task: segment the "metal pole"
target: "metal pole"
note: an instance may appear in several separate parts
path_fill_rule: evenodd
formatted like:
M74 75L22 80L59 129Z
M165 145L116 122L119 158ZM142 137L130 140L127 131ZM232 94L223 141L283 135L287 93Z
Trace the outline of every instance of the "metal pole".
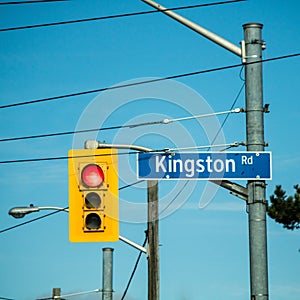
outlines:
M102 278L103 282L102 283L102 300L112 300L113 298L112 294L113 294L112 282L113 276L113 253L114 249L112 248L103 248L103 269Z
M62 298L60 298L61 294L61 289L59 288L53 288L52 293L52 299L58 299L58 300Z
M247 148L248 151L264 151L265 144L264 137L264 121L263 117L264 111L263 105L262 78L262 63L260 62L262 58L262 51L264 44L261 38L261 33L263 25L258 23L249 23L243 25L244 30L245 50L245 64L246 96L246 116ZM260 180L248 181L247 187L248 191L248 199L247 204L248 212L249 234L250 268L251 300L268 300L268 277L267 254L266 212L265 182Z
M158 182L155 180L151 180L147 182L148 186L147 192L148 204L148 254L149 252L148 259L148 300L159 300L160 296L159 271L159 250L158 227Z

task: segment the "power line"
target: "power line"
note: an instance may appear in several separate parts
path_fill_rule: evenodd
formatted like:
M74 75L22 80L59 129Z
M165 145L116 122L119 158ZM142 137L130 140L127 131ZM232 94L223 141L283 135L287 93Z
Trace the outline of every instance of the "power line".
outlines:
M221 126L217 132L214 138L211 143L212 144L214 143L217 138L219 134L223 128L228 118L231 113L228 113L222 123ZM231 111L233 107L234 107L236 103L239 98L239 97L245 86L245 81L244 81L241 88L240 89L231 106L230 112ZM230 145L229 147L231 148ZM209 147L208 150L210 149Z
M91 132L108 130L119 129L129 127L125 125L121 125L119 126L108 127L100 128L89 129L73 131L69 131L54 133L44 134L27 136L17 137L0 139L0 142L15 141L21 140L32 139L41 138L58 136L74 134Z
M23 163L32 162L50 161L57 160L64 160L70 158L80 158L95 157L106 156L119 155L117 156L124 155L130 155L140 153L140 151L129 151L127 152L123 152L114 154L108 153L110 154L93 154L89 155L71 156L60 156L54 157L38 158L20 159L12 160L0 161L0 164ZM220 147L237 147L244 144L243 143L235 142L234 143L226 144L211 145L201 146L197 146L181 148L174 148L170 149L168 148L160 149L156 149L149 151L146 152L150 153L160 153L160 152L164 153L172 151L188 150L197 149L202 149L215 147L219 148Z
M64 160L70 158L80 158L89 157L93 157L98 156L96 157L103 156L108 156L115 155L113 154L104 154L94 155L94 154L92 155L73 156L72 157L66 156L48 157L46 158L36 158L24 159L14 160L0 161L0 164L18 163L31 162L47 161L60 160ZM124 152L115 154L116 155L120 155L133 154L140 153L136 151L133 152Z
M0 142L16 141L23 140L41 138L58 136L90 132L112 130L129 128L129 129L143 126L160 125L167 125L171 123L176 122L184 121L188 120L201 118L214 116L224 114L233 113L237 113L241 112L241 111L240 107L236 109L232 109L229 111L198 115L191 116L172 119L165 119L158 121L154 121L139 123L137 123L129 125L121 125L108 127L89 129L70 131L61 132L27 136L15 137L0 139Z
M123 155L128 155L140 153L137 151L132 151L130 152L125 152L113 154L104 154L92 155L72 156L73 157L65 156L50 157L44 158L36 158L22 159L12 160L0 161L0 164L21 163L34 162L48 161L59 160L64 160L70 158L80 158L105 156L118 155L118 156ZM161 150L153 150L153 152L162 152L165 150L163 149Z
M43 3L50 2L57 2L70 1L68 0L34 0L30 1L12 1L4 2L0 2L0 5L9 5L26 4Z
M63 25L70 24L87 22L104 20L117 18L134 16L141 15L156 13L162 12L158 10L152 10L150 11L134 12L130 13L126 13L115 15L111 15L99 17L88 18L84 19L80 19L65 21L56 22L40 24L29 25L16 27L4 28L0 29L0 32L19 30L30 29L44 27ZM169 8L162 11L168 11L173 10L171 11L179 10L196 8L201 7L213 6L218 5L229 4L237 2L243 2L247 0L232 0L228 1L225 1L210 3L193 5Z
M79 92L56 96L38 99L27 101L9 104L4 105L0 106L0 109L8 108L25 105L50 101L84 95L111 90L124 88L129 87L146 84L158 82L168 80L175 79L192 76L202 74L219 71L231 69L235 68L240 67L247 64L248 65L259 63L263 63L273 61L290 58L300 56L300 53L293 53L295 54L290 54L252 62L248 63L243 63L225 66L219 67L203 70L180 74L168 76L166 77L153 79L132 83L117 85L118 86L107 87L91 90Z
M145 181L146 180L140 180L138 181L137 181L128 185L124 186L119 188L119 191L127 188L135 185L141 183Z
M85 91L72 93L63 95L56 96L44 98L21 102L17 103L9 104L0 106L0 110L1 109L25 105L50 101L67 98L72 97L85 95L89 94L102 92L110 90L119 89L129 87L146 84L158 82L166 80L174 79L191 76L206 73L217 71L234 68L242 66L242 64L235 64L237 65L233 65L204 70L186 73L175 75L168 76L168 77L146 80L138 82L119 85L110 87L106 87L92 90Z
M168 204L167 206L162 209L159 213L159 215L162 215L163 213L164 212L170 207L173 202L174 204L174 202L184 190L186 188L187 184L188 184L192 181L188 180L187 180L184 185L176 195Z

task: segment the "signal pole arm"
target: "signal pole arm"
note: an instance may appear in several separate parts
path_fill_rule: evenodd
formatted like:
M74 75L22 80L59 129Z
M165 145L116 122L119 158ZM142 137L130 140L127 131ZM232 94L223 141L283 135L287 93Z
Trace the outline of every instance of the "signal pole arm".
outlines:
M117 149L125 149L136 150L142 152L149 152L153 151L153 149L141 146L136 145L122 144L107 144L99 142L95 140L87 140L85 143L85 148L88 149L100 149L98 148L105 149L112 149L110 148Z
M242 57L242 52L241 48L228 41L214 33L183 17L155 2L151 0L141 0L145 3L160 11L165 14L186 26L187 27L200 34L206 38L226 49L235 54L238 56Z

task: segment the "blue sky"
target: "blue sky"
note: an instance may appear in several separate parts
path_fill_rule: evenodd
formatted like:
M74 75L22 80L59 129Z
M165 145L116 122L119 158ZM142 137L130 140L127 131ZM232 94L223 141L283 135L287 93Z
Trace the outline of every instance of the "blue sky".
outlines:
M239 58L160 13L74 24L2 32L0 45L1 105L21 102L109 87L127 82L137 82L151 78L157 78L239 64ZM205 182L165 182L160 182L159 193L163 210L160 226L161 299L249 299L249 280L248 219L244 202L221 189L214 190L215 196L208 201L202 194L212 187ZM175 81L109 91L1 109L1 139L94 128L154 121L229 110L243 85L241 67L232 69L179 78ZM22 300L27 300L50 296L53 287L60 287L63 294L101 289L102 247L114 247L114 299L120 299L125 288L138 254L136 250L123 243L70 243L68 237L68 216L63 212L0 234L0 297ZM270 103L270 114L265 114L265 138L269 145L265 150L273 152L273 179L268 181L267 198L271 195L276 185L281 184L288 194L293 194L293 185L299 183L299 147L298 130L299 100L299 57L265 63L263 67L265 103ZM242 23L259 22L264 23L263 36L268 48L262 53L266 59L300 52L299 21L300 1L249 0L238 3L182 10L178 13L238 45L243 38ZM133 143L155 149L209 145L223 116L209 120L180 122L168 125L142 127L134 129L110 130L94 133L4 142L0 144L1 161L65 156L71 147L83 148L84 140L93 138L110 143ZM1 164L0 231L44 214L40 213L17 220L10 217L7 212L11 207L33 205L68 207L68 183L67 160L45 161ZM63 2L0 6L0 28L3 28L152 10L140 0L122 1L72 0ZM289 232L268 218L269 289L272 300L299 300L300 232ZM120 191L120 233L140 244L144 241L146 189L143 183ZM227 120L217 141L228 143L245 141L245 114L231 114ZM147 259L143 255L126 300L147 299ZM119 168L120 186L136 182L135 156L121 155ZM205 1L162 0L161 4L168 7L198 4ZM244 89L234 107L244 107ZM72 299L98 299L96 295L72 297ZM245 151L242 146L232 150Z

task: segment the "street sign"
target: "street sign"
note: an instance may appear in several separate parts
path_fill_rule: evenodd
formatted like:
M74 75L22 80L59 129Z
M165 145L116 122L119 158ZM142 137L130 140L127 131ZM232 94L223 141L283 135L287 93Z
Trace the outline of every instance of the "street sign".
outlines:
M211 152L189 153L137 153L137 169L138 179L176 179L217 180L224 179L247 180L270 180L272 177L271 156L271 152Z

